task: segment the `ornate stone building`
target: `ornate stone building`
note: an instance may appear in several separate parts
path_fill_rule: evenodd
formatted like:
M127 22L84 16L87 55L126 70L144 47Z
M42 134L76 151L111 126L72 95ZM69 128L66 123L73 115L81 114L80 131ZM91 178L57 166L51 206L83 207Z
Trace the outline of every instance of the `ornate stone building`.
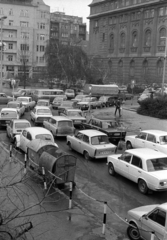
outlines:
M90 5L90 17L89 15L90 22L89 51L91 55L99 55L103 67L107 71L105 82L116 82L120 84L126 84L134 80L138 83L150 84L151 83L161 83L163 78L164 62L167 31L167 0L93 0ZM167 72L164 79L167 84Z

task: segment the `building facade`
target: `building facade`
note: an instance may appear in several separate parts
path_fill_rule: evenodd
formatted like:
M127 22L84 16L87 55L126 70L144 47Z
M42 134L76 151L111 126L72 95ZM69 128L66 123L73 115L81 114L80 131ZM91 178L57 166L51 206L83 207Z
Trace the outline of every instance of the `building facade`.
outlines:
M65 15L65 13L63 12L54 12L52 13L51 14L50 33L50 37L52 41L56 41L63 44L68 45L77 45L83 47L84 50L86 44L86 50L87 48L87 40L86 23L83 23L83 19L81 17L75 16Z
M14 77L25 77L25 70L26 72L26 78L33 78L40 73L45 70L46 63L44 57L45 47L47 43L49 38L50 24L50 7L45 4L42 0L28 0L24 1L20 0L0 0L0 19L5 16L6 19L0 21L1 27L1 38L5 44L5 49L4 49L2 58L3 60L3 71L2 73L4 78L9 77L7 76Z
M163 75L163 71L165 71L165 82L167 83L167 79L166 67L164 64L166 46L167 28L167 0L93 0L90 5L90 16L88 17L90 21L89 38L89 53L93 56L99 56L102 65L106 72L104 82L110 83L111 82L115 82L121 84L125 84L130 83L133 79L136 83L141 84L162 83Z

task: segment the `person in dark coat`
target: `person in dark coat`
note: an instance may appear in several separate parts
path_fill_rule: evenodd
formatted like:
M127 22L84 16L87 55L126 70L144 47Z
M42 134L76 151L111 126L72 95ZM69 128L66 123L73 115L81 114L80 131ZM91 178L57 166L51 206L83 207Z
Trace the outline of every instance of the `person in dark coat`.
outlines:
M115 104L115 108L116 106L115 111L115 117L118 109L119 114L119 117L121 117L121 101L118 97L118 99L116 99Z

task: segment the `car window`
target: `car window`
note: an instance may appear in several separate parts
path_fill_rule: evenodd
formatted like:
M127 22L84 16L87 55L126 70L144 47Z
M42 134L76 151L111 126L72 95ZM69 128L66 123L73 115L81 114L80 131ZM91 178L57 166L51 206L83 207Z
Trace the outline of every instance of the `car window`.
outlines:
M149 133L147 137L147 141L149 141L155 143L156 143L156 139L154 135L150 134Z
M89 137L85 135L83 137L83 141L87 143L89 143Z
M142 160L138 157L134 155L133 155L131 164L137 167L142 168Z
M95 136L91 138L91 144L93 145L108 144L109 142L108 136L102 135L100 136Z
M32 137L30 133L28 131L27 135L27 139L31 141L32 139Z
M72 127L72 121L68 121L64 120L63 121L59 121L58 123L58 127L66 128L67 127Z
M167 135L163 135L165 136L160 136L159 139L160 144L162 145L167 144Z
M83 134L82 133L78 133L76 136L76 138L79 138L77 139L82 140L83 136Z
M38 134L38 136L37 134L35 138L38 139L50 141L54 142L53 137L49 134Z
M167 170L167 158L162 157L164 158L149 159L148 159L146 163L147 167L147 171L149 172L158 171Z
M130 153L126 153L126 152L122 154L120 158L122 160L129 163L131 159L132 155Z
M144 140L146 140L147 133L142 132L136 137Z
M25 137L27 137L27 131L25 130L23 130L22 135Z
M56 126L57 121L54 119L50 118L49 121L51 124L55 124Z
M148 218L157 223L160 224L160 225L165 227L166 217L166 212L161 210L162 209L157 209L154 211L149 215L148 214Z

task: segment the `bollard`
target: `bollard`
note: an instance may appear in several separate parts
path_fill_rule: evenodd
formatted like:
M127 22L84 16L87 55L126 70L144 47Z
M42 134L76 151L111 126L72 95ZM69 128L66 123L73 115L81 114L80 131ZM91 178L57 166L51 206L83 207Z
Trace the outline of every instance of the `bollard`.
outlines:
M10 145L9 158L10 163L12 160L12 145Z
M151 240L154 240L155 234L155 232L151 232Z
M107 204L107 202L104 202L104 210L103 223L102 234L105 234L106 220Z
M27 172L26 166L27 164L27 154L25 152L24 163L24 174L28 173Z
M44 183L44 188L46 191L47 187L46 180L45 171L44 167L42 167L42 171Z
M70 188L69 201L69 209L73 208L72 207L72 192L73 188L72 190L72 184L74 183L70 182Z

